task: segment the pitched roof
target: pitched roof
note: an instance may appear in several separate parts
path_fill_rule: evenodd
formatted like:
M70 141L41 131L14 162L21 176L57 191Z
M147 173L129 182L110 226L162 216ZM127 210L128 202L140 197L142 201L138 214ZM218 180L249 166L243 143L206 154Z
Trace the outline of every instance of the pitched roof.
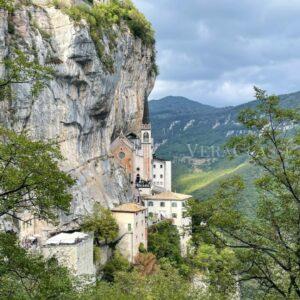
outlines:
M179 200L181 201L186 200L192 198L192 196L190 195L181 194L172 192L164 192L154 195L146 196L145 199L150 200Z
M142 206L135 203L126 203L121 205L117 207L116 207L111 210L113 212L125 212L134 213L146 210L146 208Z

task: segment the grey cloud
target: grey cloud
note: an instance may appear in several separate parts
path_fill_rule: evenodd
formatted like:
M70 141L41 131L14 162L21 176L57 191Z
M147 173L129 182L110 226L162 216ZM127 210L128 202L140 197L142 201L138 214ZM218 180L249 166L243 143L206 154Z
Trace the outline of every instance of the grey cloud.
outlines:
M271 93L284 93L300 90L300 77L298 72L300 64L300 1L296 0L198 0L135 0L134 2L151 21L156 31L157 39L158 61L160 72L155 88L152 94L152 98L159 98L170 94L186 96L202 102L219 106L241 103L252 99L253 94L252 85L259 85L270 90Z

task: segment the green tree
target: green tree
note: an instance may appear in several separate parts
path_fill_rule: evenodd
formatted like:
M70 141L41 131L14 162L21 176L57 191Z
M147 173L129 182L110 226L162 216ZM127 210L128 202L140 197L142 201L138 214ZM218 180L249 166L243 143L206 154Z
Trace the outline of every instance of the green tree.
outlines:
M13 12L14 8L14 1L12 0L0 0L0 9L3 9L9 12Z
M235 178L223 184L212 198L198 204L192 208L192 215L197 216L198 221L198 230L194 228L194 232L197 231L198 238L214 244L220 249L225 247L233 249L238 260L237 277L239 282L246 282L253 281L258 284L265 297L291 299L300 298L300 178L299 174L300 166L300 133L297 127L300 121L299 111L281 108L277 96L268 96L265 91L255 88L256 94L259 104L255 109L247 109L240 114L239 120L250 132L246 135L232 138L228 144L231 149L238 154L248 154L252 163L263 171L262 176L254 182L260 196L255 218L249 218L237 209L237 205L243 185L240 179ZM287 131L286 128L294 126L294 132Z
M40 256L28 253L27 251L20 247L17 237L13 234L7 233L0 233L0 299L67 299L67 297L72 295L73 291L72 279L69 274L66 268L59 267L55 259L45 260Z
M31 61L25 53L18 49L13 49L10 57L6 58L2 61L0 61L0 66L2 65L5 69L5 73L3 78L0 78L0 101L11 95L13 93L11 88L12 84L31 84L31 90L32 96L36 96L43 88L46 82L52 78L53 74L53 68L47 67L41 65L35 61Z
M202 244L197 250L194 259L194 266L200 269L204 277L204 281L207 285L210 293L214 298L223 299L227 299L232 297L236 291L236 282L235 275L237 264L234 251L228 248L220 249L216 249L215 245Z
M113 257L107 262L103 268L103 280L110 282L113 282L115 278L116 273L119 272L129 272L132 268L131 264L129 263L127 259L122 256L119 251L115 251Z
M100 206L99 204L95 204L94 209L92 215L85 217L82 226L82 230L89 232L94 232L94 238L97 245L100 245L100 241L104 241L106 245L114 240L118 237L119 229L118 225L110 210Z
M163 258L167 258L171 261L178 263L181 261L180 240L180 236L177 227L173 225L171 221L167 220L162 222L161 222L152 226L148 229L148 250L154 254L159 259Z
M41 218L55 218L55 209L61 209L67 212L72 197L69 193L69 188L75 183L71 176L59 170L59 162L63 159L56 144L37 141L32 141L24 134L17 134L9 130L0 127L0 216L8 215L17 218L17 214L25 210L30 210L32 214Z
M161 299L184 300L184 299L195 300L207 299L201 292L193 288L191 284L179 275L176 269L169 267L171 268L161 270L151 275L143 276L139 273L134 271L132 272L119 272L115 274L115 279L114 283L99 282L97 287L91 289L80 295L80 299L106 299L110 300L119 299L125 300L126 299L130 300L149 299Z

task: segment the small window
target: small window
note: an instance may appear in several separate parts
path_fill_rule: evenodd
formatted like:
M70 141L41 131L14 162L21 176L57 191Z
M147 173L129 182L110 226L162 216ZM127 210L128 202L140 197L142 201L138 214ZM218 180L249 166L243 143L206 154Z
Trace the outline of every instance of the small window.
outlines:
M172 202L172 207L177 207L177 202Z
M156 165L154 163L153 168L156 168Z
M149 143L150 137L149 133L147 132L146 131L143 135L143 142L145 143Z
M160 175L161 180L163 177L163 175Z
M153 217L153 213L151 212L148 213L149 218L152 218Z
M160 202L160 206L163 207L165 207L165 202Z
M153 202L151 200L149 203L148 201L148 206L151 207L153 206Z
M163 165L160 165L161 170L163 167Z
M125 153L121 151L120 153L119 151L119 157L122 161L124 159L126 155L125 154Z
M186 203L184 202L182 202L182 207L186 207Z
M177 214L176 213L172 213L172 218L177 218Z
M153 178L156 178L156 175L154 173Z
M136 222L136 227L138 227L138 222Z
M130 222L128 225L128 231L131 232L132 230L132 226Z
M138 167L135 169L138 171L140 171L140 168Z

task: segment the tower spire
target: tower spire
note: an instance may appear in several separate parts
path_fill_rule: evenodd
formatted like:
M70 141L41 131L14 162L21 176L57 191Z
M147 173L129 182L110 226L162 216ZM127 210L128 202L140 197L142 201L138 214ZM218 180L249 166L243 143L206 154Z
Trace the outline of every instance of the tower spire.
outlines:
M146 125L146 124L150 124L149 108L148 101L147 97L145 97L144 103L144 107L143 118L142 123Z

